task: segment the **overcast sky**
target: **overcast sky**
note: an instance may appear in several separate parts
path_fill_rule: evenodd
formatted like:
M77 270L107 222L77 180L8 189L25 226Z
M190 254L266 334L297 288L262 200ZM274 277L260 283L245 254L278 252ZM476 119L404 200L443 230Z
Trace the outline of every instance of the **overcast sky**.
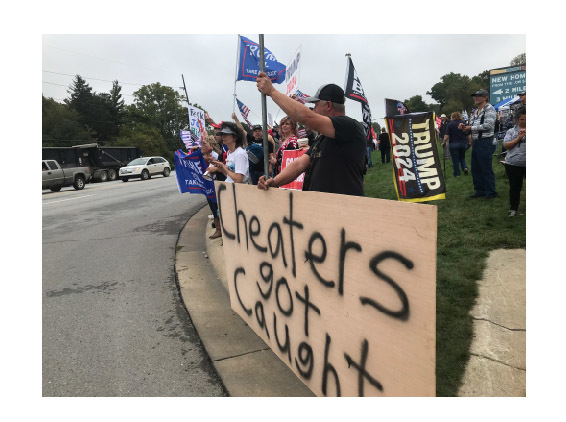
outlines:
M304 93L313 95L321 84L332 82L344 87L346 67L346 53L350 53L356 70L369 102L373 119L383 125L384 109L384 98L403 100L420 94L427 103L436 102L425 93L446 74L452 72L472 77L486 70L507 66L514 57L526 51L526 35L275 35L265 34L265 46L286 66L292 61L298 48L302 48L298 87ZM157 82L183 91L181 73L184 77L190 101L204 107L216 121L229 120L232 112L238 37L234 35L42 35L42 94L60 101L68 96L67 88L76 74L83 76L95 92L109 92L111 81L116 79L120 82L125 102L132 103L132 94L143 85ZM237 81L236 88L237 97L251 109L250 122L261 123L261 96L255 86L255 82ZM347 99L346 110L348 116L362 120L360 103ZM268 97L267 104L268 111L278 122L284 115ZM259 43L258 34L247 33L243 35ZM284 84L280 84L277 89L284 90ZM480 53L468 54L472 50Z

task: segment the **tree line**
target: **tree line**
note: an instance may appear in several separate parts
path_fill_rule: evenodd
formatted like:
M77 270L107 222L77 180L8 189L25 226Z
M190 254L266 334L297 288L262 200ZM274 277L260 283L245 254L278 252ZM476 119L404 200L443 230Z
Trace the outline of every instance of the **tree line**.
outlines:
M179 134L180 130L187 130L189 125L186 99L171 87L162 85L158 82L143 86L133 93L134 99L132 104L126 105L121 93L121 87L117 80L112 83L112 87L108 93L96 93L80 75L76 75L67 92L69 95L62 104L50 98L42 97L42 146L68 146L94 142L108 146L130 146L139 147L145 156L155 155L162 156L173 163L173 152L183 146ZM200 108L199 104L190 104Z
M160 155L172 162L174 151L184 146L180 140L179 130L188 130L188 113L186 98L171 87L162 85L158 82L143 86L133 93L133 104L126 105L121 93L121 87L117 80L112 83L112 87L108 93L96 93L80 75L76 75L67 91L69 95L62 104L51 98L42 97L42 146L71 146L77 144L96 142L108 146L130 146L139 147L144 155ZM457 73L448 73L426 93L437 102L427 105L420 94L403 100L412 112L434 111L438 114L444 113L448 115L454 111L471 110L473 103L470 93L483 89L489 90L489 71L487 70L478 75L471 77ZM512 59L510 66L526 64L526 57L524 53ZM377 123L372 123L377 135L381 127ZM196 103L191 105L204 109Z

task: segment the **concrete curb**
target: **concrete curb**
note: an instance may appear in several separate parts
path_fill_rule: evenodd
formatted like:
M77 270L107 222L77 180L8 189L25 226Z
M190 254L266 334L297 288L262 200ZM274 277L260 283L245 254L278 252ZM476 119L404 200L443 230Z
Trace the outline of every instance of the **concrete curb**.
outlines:
M206 206L187 221L178 239L175 266L182 298L204 346L229 395L241 397L313 397L314 395L247 325L230 307L228 287L223 264L222 239L209 240L207 231L209 208Z

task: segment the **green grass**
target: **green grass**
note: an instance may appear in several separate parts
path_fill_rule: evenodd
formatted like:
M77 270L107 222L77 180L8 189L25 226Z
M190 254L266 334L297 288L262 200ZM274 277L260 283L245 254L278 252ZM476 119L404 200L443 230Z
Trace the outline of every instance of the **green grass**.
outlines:
M513 218L507 217L509 206L508 181L503 164L499 164L499 158L493 157L493 167L496 178L496 189L500 198L494 200L470 199L469 196L474 193L471 173L457 178L452 177L452 162L447 159L445 175L446 187L446 199L425 203L438 206L437 271L437 366L436 370L437 384L437 396L456 396L464 374L472 339L472 327L473 323L470 313L478 294L477 280L481 280L489 251L496 249L526 248L525 185L522 192L518 215ZM372 155L373 167L369 168L364 183L366 196L393 200L397 199L393 183L392 164L381 164L381 156L379 151L374 151ZM471 149L466 152L466 162L471 170ZM438 148L442 162L442 148Z

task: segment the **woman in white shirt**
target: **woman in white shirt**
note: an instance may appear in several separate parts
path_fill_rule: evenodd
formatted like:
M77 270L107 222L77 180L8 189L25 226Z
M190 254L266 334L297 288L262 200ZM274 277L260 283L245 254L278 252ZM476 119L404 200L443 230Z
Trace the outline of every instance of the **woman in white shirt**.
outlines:
M223 122L221 126L222 142L228 147L228 151L225 164L217 160L212 161L213 167L209 172L222 172L226 177L226 182L237 183L247 183L249 178L249 165L247 152L242 148L244 136L241 130L233 122Z
M235 123L229 122L223 122L221 125L222 142L228 147L228 150L225 164L217 160L212 161L212 166L208 168L209 173L223 173L226 177L226 182L235 183L248 183L249 175L249 164L247 152L242 147L244 139L244 133L237 127ZM216 232L209 238L214 239L222 236L220 225L215 218Z

